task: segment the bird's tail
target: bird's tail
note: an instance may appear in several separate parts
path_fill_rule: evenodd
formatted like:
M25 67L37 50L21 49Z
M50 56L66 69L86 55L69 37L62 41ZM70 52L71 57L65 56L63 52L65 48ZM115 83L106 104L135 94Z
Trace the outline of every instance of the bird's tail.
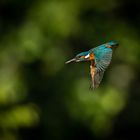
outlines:
M103 71L98 71L96 70L94 74L95 75L90 76L92 77L92 79L90 88L92 89L96 89L99 85L102 80L104 73Z

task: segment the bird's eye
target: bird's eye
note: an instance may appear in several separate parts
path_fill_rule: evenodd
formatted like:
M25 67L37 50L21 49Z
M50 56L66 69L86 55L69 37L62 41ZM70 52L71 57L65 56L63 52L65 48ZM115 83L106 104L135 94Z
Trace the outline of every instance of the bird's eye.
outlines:
M84 56L79 56L79 58L84 58Z
M77 56L77 58L81 58L81 56Z

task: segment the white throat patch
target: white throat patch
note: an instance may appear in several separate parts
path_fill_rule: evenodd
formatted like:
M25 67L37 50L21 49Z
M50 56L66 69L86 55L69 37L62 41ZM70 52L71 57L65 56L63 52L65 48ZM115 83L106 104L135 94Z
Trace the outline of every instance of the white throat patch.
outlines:
M89 54L85 56L85 58L89 58L90 55Z

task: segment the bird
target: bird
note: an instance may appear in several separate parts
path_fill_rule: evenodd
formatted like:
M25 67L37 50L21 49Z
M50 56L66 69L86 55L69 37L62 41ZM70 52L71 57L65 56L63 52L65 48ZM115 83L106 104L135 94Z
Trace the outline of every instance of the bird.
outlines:
M68 64L72 62L77 62L90 61L90 67L91 83L90 88L92 89L96 89L100 84L103 78L104 73L105 71L108 67L109 66L112 59L112 55L115 48L117 48L118 45L119 47L119 43L115 41L112 41L105 43L89 50L84 52L82 52L78 54L72 59L69 60L64 63Z

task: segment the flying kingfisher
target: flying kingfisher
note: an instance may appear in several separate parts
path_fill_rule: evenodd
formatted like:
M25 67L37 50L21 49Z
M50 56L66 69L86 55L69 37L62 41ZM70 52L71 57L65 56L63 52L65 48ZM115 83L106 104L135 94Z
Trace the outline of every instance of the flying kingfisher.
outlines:
M66 64L67 64L71 62L75 62L90 61L91 63L90 67L91 83L91 88L94 89L98 87L103 77L105 71L109 65L111 61L112 57L113 49L117 47L119 45L118 43L114 41L109 41L111 42L106 43L91 49L88 51L79 53L77 56L72 59L66 62Z

